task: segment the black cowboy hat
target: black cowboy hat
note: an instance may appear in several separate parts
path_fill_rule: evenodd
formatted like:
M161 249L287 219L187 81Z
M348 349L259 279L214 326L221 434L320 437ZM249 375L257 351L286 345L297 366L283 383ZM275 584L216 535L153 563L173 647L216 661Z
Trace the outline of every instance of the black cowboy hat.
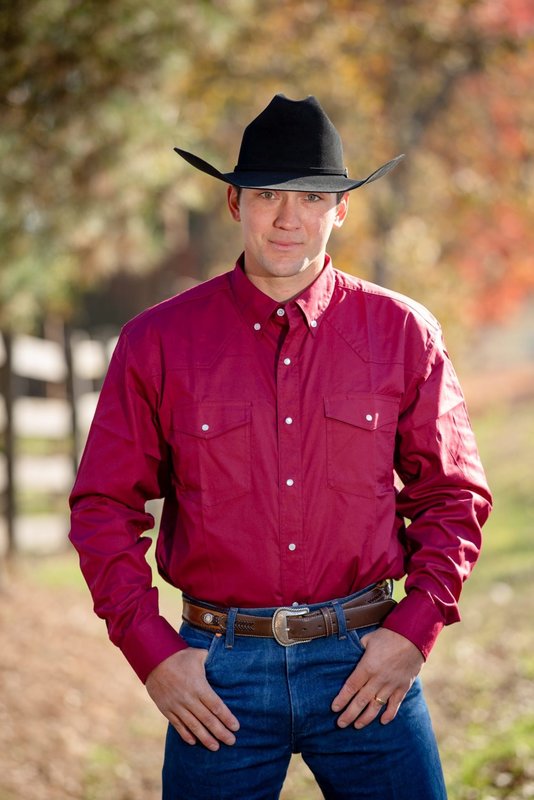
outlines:
M396 166L404 155L400 155L380 167L363 180L355 180L348 177L347 170L344 166L342 144L339 134L315 97L311 96L303 100L294 101L278 93L265 109L245 128L237 164L233 172L222 173L206 161L184 150L173 148L179 155L196 168L218 179L238 187L303 191L335 192L348 191L380 178Z

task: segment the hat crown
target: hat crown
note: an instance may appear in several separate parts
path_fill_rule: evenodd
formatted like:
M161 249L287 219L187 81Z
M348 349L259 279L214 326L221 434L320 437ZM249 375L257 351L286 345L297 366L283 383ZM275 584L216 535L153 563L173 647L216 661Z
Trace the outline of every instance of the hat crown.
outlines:
M340 175L347 175L344 165L341 139L335 127L324 111L315 97L310 96L303 100L294 101L281 94L277 94L263 111L246 127L243 136L236 171L280 171Z

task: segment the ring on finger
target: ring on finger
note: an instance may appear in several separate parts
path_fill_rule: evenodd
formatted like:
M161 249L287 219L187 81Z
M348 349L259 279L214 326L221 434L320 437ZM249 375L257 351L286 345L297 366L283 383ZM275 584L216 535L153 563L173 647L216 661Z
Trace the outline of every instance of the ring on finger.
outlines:
M386 705L388 701L383 699L376 695L374 697L375 702L382 706Z

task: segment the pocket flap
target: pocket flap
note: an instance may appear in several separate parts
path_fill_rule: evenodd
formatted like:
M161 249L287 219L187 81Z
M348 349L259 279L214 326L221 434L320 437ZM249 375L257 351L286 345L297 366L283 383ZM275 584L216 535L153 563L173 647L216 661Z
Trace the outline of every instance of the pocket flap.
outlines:
M251 404L232 404L204 403L199 405L182 406L174 410L171 426L174 430L204 439L209 439L220 435L250 422L251 416Z
M399 403L397 399L383 395L358 394L356 395L335 395L324 398L325 416L363 429L374 430L383 426L397 421Z

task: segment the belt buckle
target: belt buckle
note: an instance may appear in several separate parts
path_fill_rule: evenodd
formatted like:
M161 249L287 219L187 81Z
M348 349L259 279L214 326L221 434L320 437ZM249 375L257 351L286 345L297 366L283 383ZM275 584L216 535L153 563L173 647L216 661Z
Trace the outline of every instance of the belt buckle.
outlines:
M298 608L290 607L279 607L274 613L272 619L272 632L275 639L279 644L285 647L291 646L312 641L309 639L289 640L288 635L288 631L287 618L293 616L302 616L309 613L309 608L305 607Z

